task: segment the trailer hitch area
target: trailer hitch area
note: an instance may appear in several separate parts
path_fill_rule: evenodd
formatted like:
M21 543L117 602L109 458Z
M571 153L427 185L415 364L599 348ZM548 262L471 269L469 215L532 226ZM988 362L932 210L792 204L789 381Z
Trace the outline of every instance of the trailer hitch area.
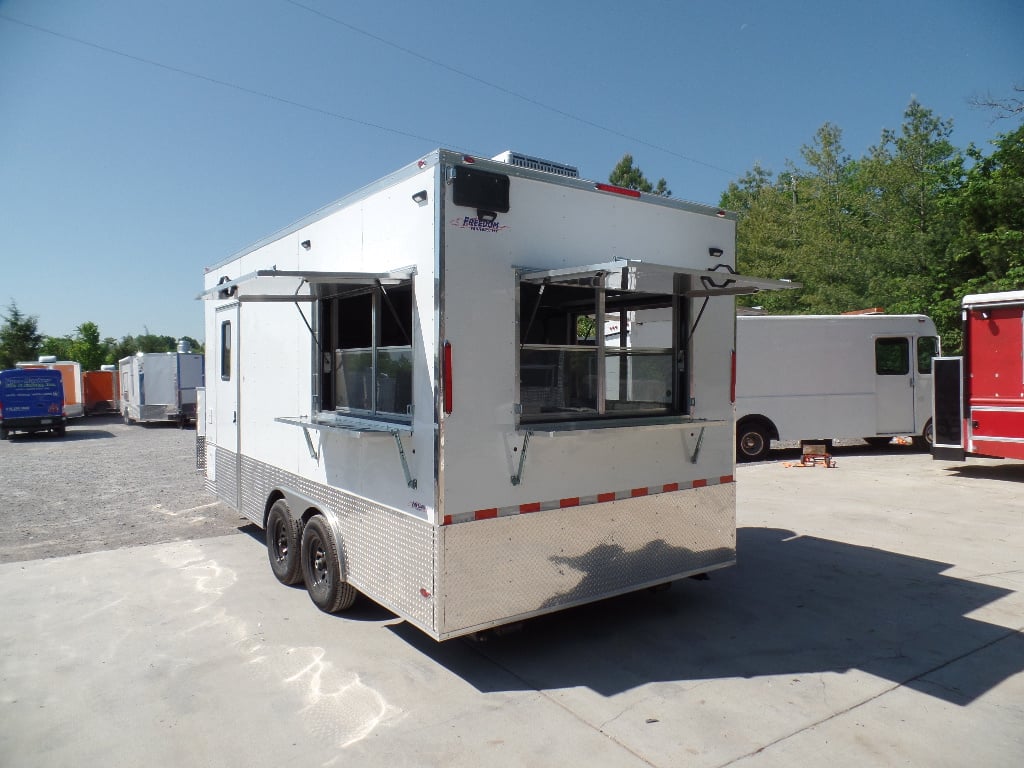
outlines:
M417 489L417 480L412 477L401 440L400 434L398 430L390 430L390 433L394 438L405 477L407 487L413 489Z

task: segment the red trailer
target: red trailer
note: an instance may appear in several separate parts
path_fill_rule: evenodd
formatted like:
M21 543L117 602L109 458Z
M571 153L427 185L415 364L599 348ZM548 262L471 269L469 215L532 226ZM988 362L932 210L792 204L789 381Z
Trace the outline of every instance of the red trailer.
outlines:
M967 456L1024 460L1024 290L964 296L963 303L964 355L956 358L934 358L933 390L934 459L961 461Z

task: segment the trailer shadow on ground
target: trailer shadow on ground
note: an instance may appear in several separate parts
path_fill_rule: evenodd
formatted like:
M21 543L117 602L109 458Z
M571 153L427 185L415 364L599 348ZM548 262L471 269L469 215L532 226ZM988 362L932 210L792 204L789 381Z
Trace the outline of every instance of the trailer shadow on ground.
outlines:
M636 593L525 621L518 632L494 636L484 643L466 639L437 644L406 623L391 627L396 634L482 691L565 689L585 686L607 697L648 683L690 684L712 679L850 672L855 669L962 706L1024 669L1024 638L1019 631L971 618L969 614L1013 591L949 576L950 564L769 528L743 528L738 531L739 566L712 573L709 581L682 580L669 591ZM983 662L954 664L976 652L983 653Z
M947 468L948 473L961 478L979 480L994 480L1024 484L1024 463L1003 462L997 465L979 464L952 466Z

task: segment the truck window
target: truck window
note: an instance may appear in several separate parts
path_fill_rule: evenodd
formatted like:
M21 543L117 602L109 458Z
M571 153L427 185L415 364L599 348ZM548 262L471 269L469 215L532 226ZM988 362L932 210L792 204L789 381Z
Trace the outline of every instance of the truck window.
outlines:
M670 415L682 412L684 378L679 372L684 366L676 364L672 338L680 338L679 302L674 303L672 295L655 295L606 289L602 286L520 283L519 411L521 423ZM664 333L654 334L658 346L640 346L631 342L631 328L647 320L664 326Z
M412 341L413 295L411 281L397 286L339 286L319 301L319 313L321 370L319 399L321 410L409 423L412 415Z
M909 375L909 339L902 338L877 338L875 344L876 375Z
M938 354L939 349L938 338L929 336L927 337L919 337L917 340L917 369L919 374L930 374L932 367L931 359Z

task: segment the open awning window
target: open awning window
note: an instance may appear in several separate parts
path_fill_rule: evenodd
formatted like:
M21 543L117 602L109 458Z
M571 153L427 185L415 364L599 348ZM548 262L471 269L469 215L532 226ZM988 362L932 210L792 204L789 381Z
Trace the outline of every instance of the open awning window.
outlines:
M242 302L309 302L321 299L326 292L334 292L340 287L383 286L396 286L407 282L417 273L414 266L383 272L338 272L283 270L272 269L255 271L234 279L223 279L215 286L204 291L197 298L205 300L233 299Z
M611 262L577 267L521 272L521 280L530 283L543 283L587 287L603 287L609 290L640 293L661 294L675 293L676 276L692 278L678 282L685 287L677 291L685 297L699 297L752 294L765 290L780 290L798 288L800 284L789 281L739 275L724 264L715 269L697 269L665 265L635 260L616 260Z

